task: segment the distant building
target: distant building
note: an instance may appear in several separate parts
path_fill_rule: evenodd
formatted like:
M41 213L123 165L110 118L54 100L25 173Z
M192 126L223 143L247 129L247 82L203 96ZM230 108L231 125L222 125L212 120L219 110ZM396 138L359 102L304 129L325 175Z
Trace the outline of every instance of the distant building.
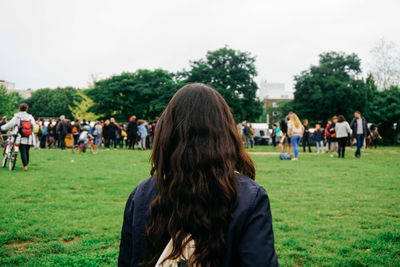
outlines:
M4 80L0 80L0 85L4 86L7 90L15 90L15 83L9 82Z
M17 93L24 99L29 98L31 95L33 91L31 89L21 90L15 88L15 83L9 82L4 80L0 80L0 85L4 86L6 88L8 93L13 93L13 92Z
M267 122L269 123L270 121L275 122L279 120L281 116L283 116L280 112L278 108L278 102L289 101L293 99L293 92L286 90L284 83L269 83L265 80L260 83L258 95L259 99L264 103L264 108L267 113Z
M264 102L265 109L266 108L271 105L276 108L278 100L279 101L289 101L293 99L293 92L289 91L286 90L285 85L284 83L269 83L265 80L260 83L258 98Z

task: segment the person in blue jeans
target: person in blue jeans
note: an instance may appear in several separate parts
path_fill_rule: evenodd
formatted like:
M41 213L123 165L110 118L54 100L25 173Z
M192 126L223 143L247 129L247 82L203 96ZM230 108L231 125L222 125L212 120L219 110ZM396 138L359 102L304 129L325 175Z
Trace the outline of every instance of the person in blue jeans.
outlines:
M360 111L356 111L354 114L354 117L350 125L353 135L353 142L356 143L357 149L354 156L358 158L361 157L361 146L362 148L364 142L364 138L370 135L370 131L368 127L366 119L362 116Z
M299 148L300 141L303 135L304 131L304 127L301 122L297 115L293 112L290 116L288 123L288 135L291 139L292 147L293 145L294 156L293 160L298 160Z

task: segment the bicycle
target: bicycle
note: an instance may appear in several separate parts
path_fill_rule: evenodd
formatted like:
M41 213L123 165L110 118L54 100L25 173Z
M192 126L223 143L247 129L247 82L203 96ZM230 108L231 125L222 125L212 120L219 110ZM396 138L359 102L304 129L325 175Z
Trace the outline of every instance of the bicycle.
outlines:
M15 144L15 141L18 135L14 135L5 134L1 135L0 134L2 142L5 144L3 152L2 167L3 168L7 167L7 163L8 161L8 166L10 171L14 170L15 168L16 163L19 150L19 146ZM5 143L3 136L7 136L9 137Z
M89 148L92 153L92 154L96 154L100 151L99 150L96 146L92 141L92 139L85 143L87 144L83 143L79 145L75 145L72 150L72 151L74 154L78 154L82 152L86 152L86 148L89 147Z

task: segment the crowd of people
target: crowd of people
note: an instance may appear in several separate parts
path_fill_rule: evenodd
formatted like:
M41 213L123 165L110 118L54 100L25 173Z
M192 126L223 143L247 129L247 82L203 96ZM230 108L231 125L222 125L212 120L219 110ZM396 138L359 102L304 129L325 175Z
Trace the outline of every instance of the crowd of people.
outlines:
M319 122L315 124L315 129L311 133L308 120L301 121L295 113L291 112L279 122L273 124L271 136L273 147L279 146L282 152L290 155L292 147L294 154L293 160L297 160L300 148L302 142L303 152L312 152L311 145L311 141L315 142L317 154L329 152L331 157L337 156L340 158L345 158L345 154L346 146L355 144L356 148L355 157L361 157L361 149L364 145L368 147L372 146L377 147L378 141L383 138L379 134L377 126L373 125L369 128L367 121L362 115L360 111L356 111L350 124L343 115L334 116L325 123Z
M20 147L23 164L27 166L29 159L29 149L31 145L35 149L55 148L66 149L92 140L98 148L104 146L106 150L115 149L135 149L144 150L151 149L153 141L155 129L158 119L151 122L144 120L137 120L135 116L131 116L128 123L117 123L114 118L94 122L77 119L73 121L66 119L64 115L56 120L33 119L29 127L33 127L32 135L25 143L30 145ZM273 124L270 136L274 147L278 146L285 155L290 155L293 147L293 160L298 160L301 142L304 151L312 152L311 143L315 143L317 154L329 152L332 158L336 155L340 158L344 158L347 145L356 145L355 157L361 157L361 149L364 145L376 147L381 137L375 124L369 128L367 122L360 112L356 111L350 125L343 115L333 117L325 123L319 122L315 124L315 128L311 131L308 120L301 121L295 113L291 112L279 122ZM21 128L14 120L32 117L27 112L29 107L25 104L21 104L20 110L9 123L4 116L0 122L0 126L4 126L1 130L2 135L14 127ZM251 123L245 121L238 126L245 148L253 148L255 131Z
M66 119L63 115L57 120L52 120L36 119L35 124L37 128L33 132L33 148L37 149L52 148L56 148L65 149L77 144L84 139L83 136L92 138L96 146L100 147L104 146L108 151L110 148L119 149L117 148L135 149L135 145L140 150L146 150L151 148L154 133L154 129L157 122L158 118L150 123L145 120L136 120L135 116L130 117L128 123L119 123L113 118L104 121L102 120L94 122L77 119L73 121ZM7 118L3 117L0 126L7 123Z
M28 112L28 105L24 103L20 105L20 112L16 113L12 119L8 122L7 117L2 117L0 124L0 131L5 141L9 138L10 133L18 136L13 142L18 143L24 170L27 170L29 162L29 151L30 147L37 149L46 149L58 148L63 150L67 148L71 148L82 143L86 143L91 139L98 148L104 146L108 151L110 148L119 149L135 149L144 150L151 149L153 141L155 129L158 119L151 122L144 120L137 120L135 116L131 116L128 123L117 123L114 118L94 122L77 119L73 121L66 119L64 115L60 116L57 120L34 119ZM21 129L26 126L26 130L29 134L26 136L22 136Z

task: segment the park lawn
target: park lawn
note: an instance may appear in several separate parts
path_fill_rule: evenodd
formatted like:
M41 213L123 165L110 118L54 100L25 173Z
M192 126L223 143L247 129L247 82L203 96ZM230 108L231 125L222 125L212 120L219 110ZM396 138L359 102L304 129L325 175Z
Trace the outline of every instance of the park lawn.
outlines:
M274 226L276 248L280 265L286 266L400 266L400 148L389 147L363 153L361 160L351 156L354 151L347 151L347 160L331 158L327 155L300 154L300 161L280 161L277 154L252 154L257 170L256 181L266 189L270 198ZM0 266L115 266L117 261L120 232L125 201L135 186L149 176L149 152L119 150L115 151L102 151L97 155L87 154L74 155L69 151L42 150L32 151L30 170L24 174L19 160L16 171L0 170ZM257 147L248 151L278 151L271 148Z

